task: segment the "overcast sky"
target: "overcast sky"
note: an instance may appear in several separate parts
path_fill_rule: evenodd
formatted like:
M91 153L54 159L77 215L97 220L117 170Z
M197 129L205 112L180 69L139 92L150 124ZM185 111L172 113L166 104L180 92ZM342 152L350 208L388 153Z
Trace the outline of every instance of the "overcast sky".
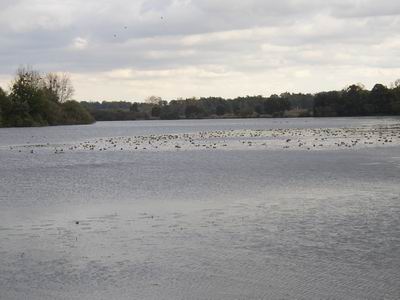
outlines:
M221 96L228 97L259 94L266 95L285 92L315 92L332 89L341 89L351 83L364 83L368 89L377 82L388 85L400 76L400 0L159 0L0 0L0 86L7 88L11 79L20 65L29 65L43 72L69 72L76 90L75 98L79 100L141 100L150 95L156 95L168 99L179 97Z

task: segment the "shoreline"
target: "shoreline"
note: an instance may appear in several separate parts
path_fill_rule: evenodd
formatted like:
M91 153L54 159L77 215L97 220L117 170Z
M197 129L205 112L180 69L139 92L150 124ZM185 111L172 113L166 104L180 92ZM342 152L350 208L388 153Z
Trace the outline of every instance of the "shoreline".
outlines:
M72 124L43 125L33 126L0 126L0 131L1 129L22 128L47 128L51 127L72 126L88 126L93 125L99 122L123 122L154 121L189 121L212 120L243 120L266 119L272 119L276 120L283 119L341 119L364 118L366 119L371 118L397 118L400 120L400 115L366 115L364 116L294 116L272 117L229 117L223 118L219 117L199 118L186 118L168 119L152 118L148 119L144 119L124 120L125 119L117 120L96 120L92 123Z

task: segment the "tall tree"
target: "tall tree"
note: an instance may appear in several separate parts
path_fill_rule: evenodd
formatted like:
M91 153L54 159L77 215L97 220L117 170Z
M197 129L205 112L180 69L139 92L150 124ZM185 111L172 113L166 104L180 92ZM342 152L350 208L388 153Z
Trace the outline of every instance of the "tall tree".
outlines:
M70 76L66 73L49 73L45 76L44 81L44 83L45 87L55 95L56 95L56 100L61 103L63 103L71 99L74 93L74 89L70 79Z
M393 93L385 86L381 84L376 84L372 89L369 95L369 101L373 106L376 114L390 114L392 98L394 97Z
M40 73L28 67L22 67L17 70L16 76L12 84L11 89L10 98L12 102L12 120L15 126L28 126L41 124L43 121L41 114L45 103L43 95L43 81Z
M365 109L364 105L367 100L368 92L362 84L353 84L343 90L341 99L343 102L339 106L337 111L339 115L356 116L365 115Z

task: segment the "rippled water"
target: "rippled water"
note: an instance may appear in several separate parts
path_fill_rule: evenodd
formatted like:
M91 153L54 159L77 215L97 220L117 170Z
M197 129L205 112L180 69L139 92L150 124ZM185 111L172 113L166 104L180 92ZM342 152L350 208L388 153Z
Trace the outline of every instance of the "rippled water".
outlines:
M222 120L143 122L100 122L95 125L45 128L0 129L0 299L400 299L400 146L396 143L353 149L298 150L234 148L230 149L150 151L66 151L60 155L52 152L54 144L71 145L103 138L192 133L199 131L294 128L372 128L376 126L392 126L395 137L400 120L391 118L335 118L325 119ZM42 145L31 153L30 145Z

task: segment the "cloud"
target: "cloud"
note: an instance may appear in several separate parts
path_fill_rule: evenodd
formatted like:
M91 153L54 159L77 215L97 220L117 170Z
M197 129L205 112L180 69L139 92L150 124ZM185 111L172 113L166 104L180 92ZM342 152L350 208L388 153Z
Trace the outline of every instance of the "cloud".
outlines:
M88 46L88 40L80 37L78 37L74 39L72 43L72 48L78 50L83 50L87 48Z
M372 0L352 0L348 1L336 1L332 8L332 14L338 17L343 17L347 18L351 17L353 18L372 17L391 16L395 16L400 14L400 2L391 0L380 0L379 2Z
M229 96L260 93L265 94L289 91L312 91L340 88L349 83L364 81L367 86L379 81L387 83L396 79L400 65L400 36L397 32L400 27L400 3L396 0L383 0L379 2L372 0L287 0L276 1L256 0L241 1L237 0L117 0L113 1L97 0L78 1L26 0L13 1L3 0L0 5L0 77L2 86L5 78L10 78L21 64L28 64L43 71L64 71L73 73L77 99L112 99L145 97L154 94L166 97L218 95Z

